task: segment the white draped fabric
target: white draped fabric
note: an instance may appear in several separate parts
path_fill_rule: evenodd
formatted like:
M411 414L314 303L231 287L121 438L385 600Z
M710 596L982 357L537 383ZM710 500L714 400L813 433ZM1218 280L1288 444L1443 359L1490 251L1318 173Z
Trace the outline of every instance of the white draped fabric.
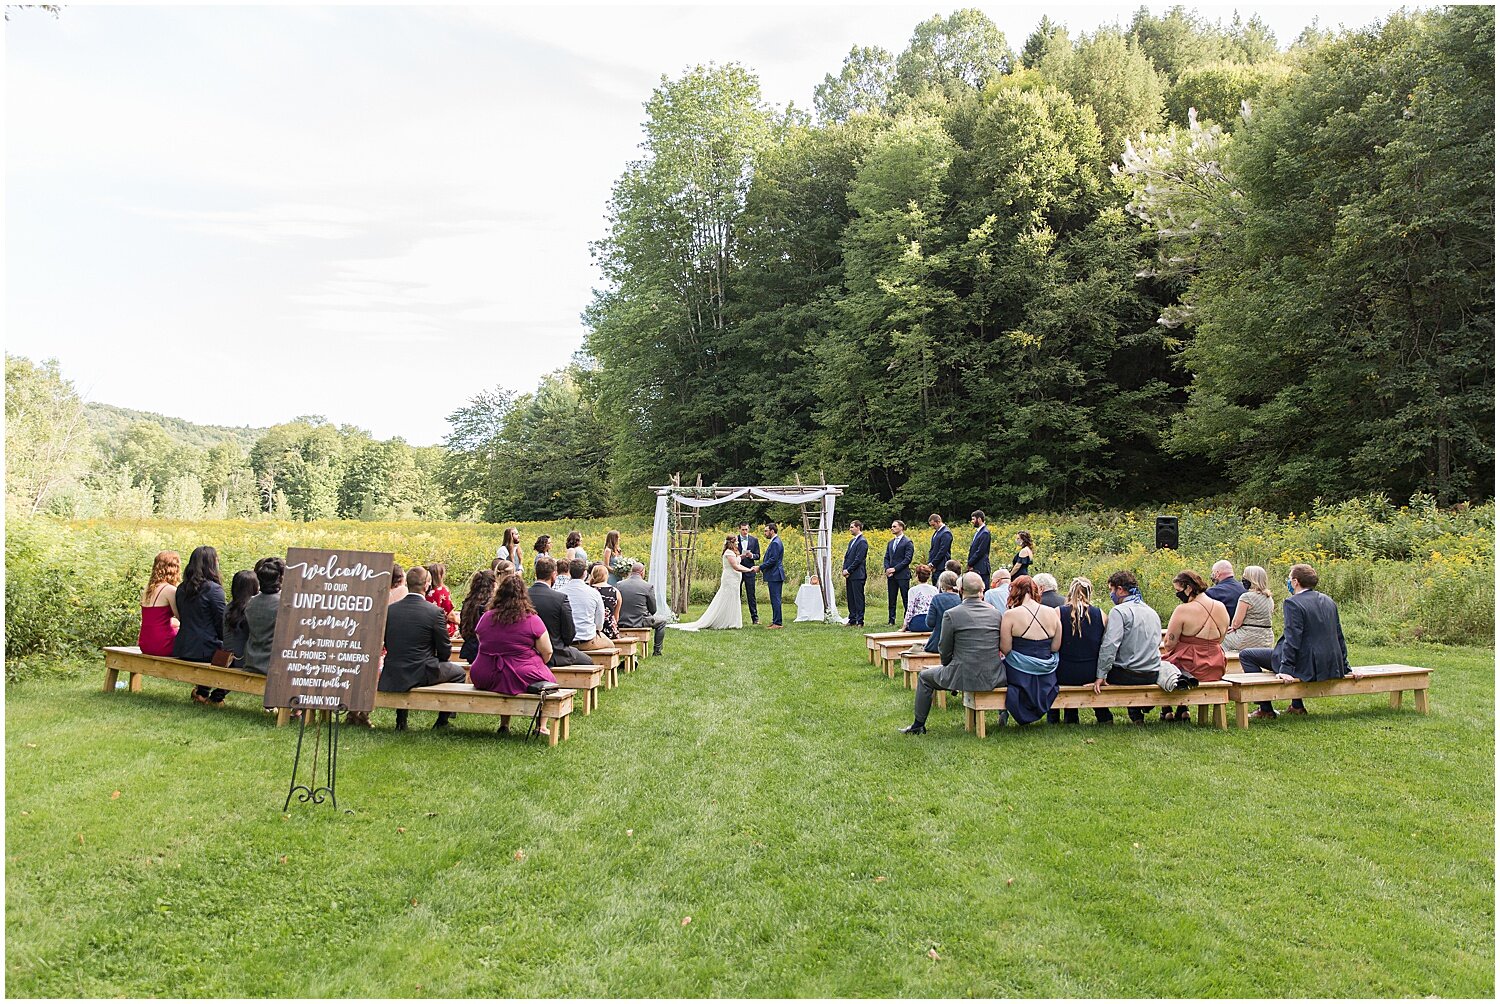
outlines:
M684 506L701 509L739 500L747 497L776 503L797 505L821 499L823 504L818 530L819 562L822 567L817 572L831 622L842 622L836 604L832 569L831 546L833 536L835 495L824 489L812 489L804 491L774 491L756 487L744 487L718 498L700 498L682 493L666 491L658 494L654 515L648 573L647 578L655 593L659 612L672 616L668 607L669 525L669 501L675 501Z

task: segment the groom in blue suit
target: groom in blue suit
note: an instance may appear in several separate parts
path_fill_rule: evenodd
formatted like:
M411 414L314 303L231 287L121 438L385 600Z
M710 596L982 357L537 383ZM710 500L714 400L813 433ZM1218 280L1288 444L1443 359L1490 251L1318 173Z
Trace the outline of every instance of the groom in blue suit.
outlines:
M852 536L847 548L842 567L842 574L846 582L846 597L849 610L848 626L864 626L865 590L867 578L866 560L868 553L868 542L863 536L863 524L856 519L849 524Z
M766 582L772 611L772 622L769 629L782 629L782 591L785 578L783 567L783 545L779 538L777 524L769 521L763 526L769 538L764 557L759 566L761 574Z
M748 522L739 525L738 547L741 555L748 553L753 556L749 565L753 567L760 564L761 551L758 539L751 535ZM745 572L742 577L744 591L747 598L752 624L758 624L758 614L755 590L755 572Z

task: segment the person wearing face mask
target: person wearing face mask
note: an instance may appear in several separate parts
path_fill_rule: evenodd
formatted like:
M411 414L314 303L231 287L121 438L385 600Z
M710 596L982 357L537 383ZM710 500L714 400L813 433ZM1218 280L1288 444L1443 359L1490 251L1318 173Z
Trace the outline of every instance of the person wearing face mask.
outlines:
M1159 615L1143 599L1135 574L1126 569L1111 574L1108 580L1109 593L1115 605L1107 617L1096 666L1095 693L1100 693L1105 685L1145 686L1156 685L1168 692L1197 687L1198 681L1161 658L1160 649L1162 627ZM1144 724L1144 709L1132 707L1127 709L1132 724Z
M1316 590L1319 579L1311 565L1300 563L1292 566L1285 584L1289 595L1283 603L1283 634L1273 648L1249 648L1240 650L1240 662L1247 672L1271 672L1285 682L1313 682L1352 675L1336 604L1330 597ZM1264 701L1250 718L1274 719L1277 715L1270 701ZM1302 699L1294 699L1288 710L1291 714L1307 714Z
M1174 578L1173 585L1179 604L1170 616L1163 645L1163 659L1202 682L1218 681L1224 676L1226 663L1222 642L1228 627L1229 618L1223 605L1209 596L1206 585L1198 574L1185 569ZM1187 706L1178 706L1174 720L1185 722L1190 720ZM1172 707L1162 707L1162 721L1173 720Z

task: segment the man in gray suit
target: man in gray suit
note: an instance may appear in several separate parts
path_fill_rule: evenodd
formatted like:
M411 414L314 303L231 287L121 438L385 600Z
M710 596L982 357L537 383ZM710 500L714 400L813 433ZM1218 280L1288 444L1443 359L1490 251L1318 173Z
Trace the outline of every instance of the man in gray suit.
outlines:
M667 618L657 613L656 599L652 588L643 579L644 565L639 562L634 562L628 577L615 585L621 596L621 606L617 624L624 628L652 628L654 633L653 655L658 656L662 655L662 647Z
M1005 674L999 651L1002 613L982 600L984 581L976 572L963 574L960 584L961 602L944 614L939 651L943 664L919 672L916 691L914 724L900 731L908 735L926 734L925 721L930 709L934 692L940 689L963 692L995 690L1005 683Z

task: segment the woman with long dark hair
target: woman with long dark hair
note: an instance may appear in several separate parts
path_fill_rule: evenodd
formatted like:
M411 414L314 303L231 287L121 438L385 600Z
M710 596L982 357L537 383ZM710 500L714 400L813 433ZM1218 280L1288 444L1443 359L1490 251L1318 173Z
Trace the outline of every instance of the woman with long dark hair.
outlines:
M215 653L224 647L223 630L227 605L221 583L216 549L205 544L195 549L191 554L185 570L182 584L177 588L176 601L180 625L173 647L172 657L188 661L211 663ZM198 686L193 689L193 701L222 707L227 690Z
M1015 537L1017 548L1010 571L1012 580L1028 574L1034 558L1034 552L1032 538L1028 531L1018 531Z
M235 655L230 665L235 668L243 668L248 642L249 628L246 614L248 604L259 591L259 581L255 572L251 570L242 570L235 573L231 581L230 598L224 618L223 636L225 640L224 648Z
M552 654L552 646L545 626L529 600L524 582L517 575L509 574L498 580L489 609L480 617L476 630L479 643L478 652L470 670L470 680L475 687L502 694L515 695L524 693L534 684L557 681L546 665ZM509 728L503 720L499 730L502 734Z
M1201 682L1211 682L1221 680L1226 670L1226 659L1222 644L1229 626L1229 617L1224 605L1206 595L1208 586L1196 572L1186 569L1174 577L1172 584L1179 603L1170 616L1163 642L1162 659ZM1190 721L1188 708L1184 705L1177 708L1174 715L1171 706L1161 708L1162 720Z
M471 577L465 597L460 609L459 634L462 639L459 659L472 664L478 653L478 638L476 633L478 622L492 600L498 576L494 570L482 569L475 572Z
M612 566L616 559L620 556L619 531L610 529L607 534L602 554L600 559L606 570L607 584L613 586L619 582L620 578L614 570Z

